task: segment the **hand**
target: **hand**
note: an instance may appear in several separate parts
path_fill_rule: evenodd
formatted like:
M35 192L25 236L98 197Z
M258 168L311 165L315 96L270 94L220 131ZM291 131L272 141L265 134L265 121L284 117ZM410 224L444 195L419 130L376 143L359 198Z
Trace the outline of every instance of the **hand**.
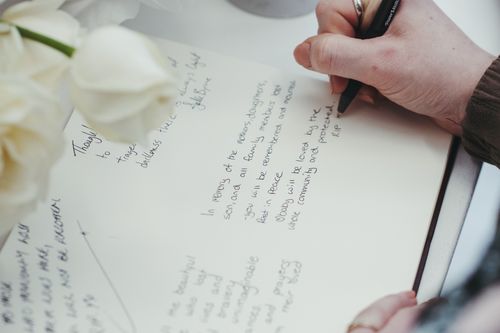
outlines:
M453 134L461 134L461 124L465 115L466 106L480 78L495 58L472 42L439 8L432 0L420 0L416 1L402 0L397 13L387 32L381 37L366 40L354 39L355 29L358 24L352 0L320 0L316 10L319 25L318 34L306 40L295 49L294 55L297 62L308 69L331 75L332 92L340 94L346 87L346 78L356 79L374 88L385 97L411 111L431 117L440 125ZM360 93L364 100L373 100L370 89L365 87Z
M376 301L362 311L354 318L353 323L360 325L354 326L349 333L403 333L410 332L420 310L420 306L416 306L415 292L404 292L397 294L384 297Z
M430 306L431 312L434 305L438 306L442 299L436 299L417 305L414 292L403 292L398 294L386 296L374 302L359 313L352 322L360 325L351 329L349 333L410 333L415 325L418 317L424 306ZM500 284L497 283L485 289L479 296L468 303L461 311L459 315L450 325L447 332L454 333L465 333L474 332L479 333L496 332L500 332L500 319L498 315L498 310L500 307Z

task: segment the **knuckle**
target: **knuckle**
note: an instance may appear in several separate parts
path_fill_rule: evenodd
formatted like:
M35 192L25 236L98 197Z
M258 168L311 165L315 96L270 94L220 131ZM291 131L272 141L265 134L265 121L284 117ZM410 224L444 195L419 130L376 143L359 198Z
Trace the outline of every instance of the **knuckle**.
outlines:
M331 33L337 33L339 32L344 34L350 30L350 24L346 20L343 13L342 14L343 10L338 1L326 0L319 0L316 6L316 15L318 23L318 33L330 32Z
M381 44L376 51L376 58L378 59L377 63L379 64L378 67L384 71L389 71L393 66L399 62L399 60L402 56L401 52L398 48L391 44L385 43L387 44Z
M331 6L331 2L327 0L319 0L317 4L315 10L316 15L318 18L323 16L328 13Z
M336 50L337 48L335 40L329 39L321 39L315 44L314 59L313 66L317 67L320 71L325 72L329 74L335 74L335 68L340 65Z
M315 11L317 19L318 18L330 18L334 16L335 14L339 12L340 8L337 2L336 1L328 0L319 0L317 4L316 5Z

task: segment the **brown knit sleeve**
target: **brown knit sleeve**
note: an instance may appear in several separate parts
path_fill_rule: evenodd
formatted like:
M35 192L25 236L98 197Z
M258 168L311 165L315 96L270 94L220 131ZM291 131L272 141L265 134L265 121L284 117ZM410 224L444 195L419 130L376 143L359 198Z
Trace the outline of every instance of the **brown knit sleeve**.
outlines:
M479 158L500 168L500 56L489 67L479 82L468 104L466 111L466 116L462 125L463 129L462 140L464 148L472 155Z

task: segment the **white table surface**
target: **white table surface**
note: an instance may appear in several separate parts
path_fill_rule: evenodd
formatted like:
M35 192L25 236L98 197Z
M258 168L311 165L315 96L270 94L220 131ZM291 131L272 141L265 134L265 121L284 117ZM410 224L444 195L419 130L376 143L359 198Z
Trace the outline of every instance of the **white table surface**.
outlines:
M143 7L136 19L126 22L125 25L144 33L193 45L224 54L271 65L278 68L305 75L320 76L305 70L296 64L292 56L293 49L299 42L316 33L317 26L315 17L313 13L293 19L273 19L256 16L242 11L225 0L181 0L184 9L174 12L166 12ZM464 224L451 266L448 265L470 200L470 195L476 181L479 164L462 151L459 155L445 199L444 206L431 248L428 261L419 293L422 300L440 293L445 276L444 291L463 279L474 266L489 240L495 222L494 218L500 199L500 171L494 167L487 165L483 168L473 196L472 204ZM479 45L493 54L500 54L500 39L497 33L500 29L500 1L496 0L469 1L465 0L436 0L443 10Z

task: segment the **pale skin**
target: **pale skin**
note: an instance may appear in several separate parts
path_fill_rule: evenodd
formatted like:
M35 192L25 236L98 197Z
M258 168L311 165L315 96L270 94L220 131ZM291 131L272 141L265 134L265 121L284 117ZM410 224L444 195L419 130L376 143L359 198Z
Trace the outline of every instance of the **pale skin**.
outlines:
M295 48L294 55L297 62L308 69L329 75L333 93L340 93L345 89L348 77L365 83L357 97L373 104L380 97L389 99L409 110L429 117L446 130L455 135L460 135L467 104L479 80L496 57L477 46L448 18L432 0L402 0L396 16L384 36L368 40L361 40L354 38L358 20L352 0L320 0L316 12L319 27L318 35L310 37ZM375 329L379 333L405 333L410 332L420 311L425 304L417 305L414 292L405 292L398 294L390 295L376 301L361 311L353 321L365 324L373 328L356 327L351 333L373 333ZM500 309L500 286L492 286L467 307L451 329L453 333L471 332L484 333L500 332L500 317L496 309ZM366 6L368 0L362 0Z
M360 323L368 327L357 327L350 332L354 333L373 333L375 330L379 333L403 333L410 332L413 324L421 306L418 305L413 291L408 291L386 296L375 301L364 309L353 319L353 323Z
M411 111L431 117L441 126L453 134L461 135L461 124L464 118L466 106L478 81L495 58L472 42L440 9L432 0L401 0L398 12L388 30L382 37L365 40L353 38L358 22L352 0L321 0L316 9L319 27L318 35L311 37L296 47L294 54L296 61L306 68L330 75L334 94L344 91L347 82L345 78L353 78L366 84L359 96L366 101L373 101L379 94Z
M350 333L410 333L421 310L427 303L417 304L414 292L408 291L400 293L386 296L374 302L361 311L353 320L352 322L361 323L367 326L353 329ZM452 324L447 333L496 333L500 332L500 320L498 310L500 307L500 285L493 285L485 290L475 299L466 306L453 324Z

